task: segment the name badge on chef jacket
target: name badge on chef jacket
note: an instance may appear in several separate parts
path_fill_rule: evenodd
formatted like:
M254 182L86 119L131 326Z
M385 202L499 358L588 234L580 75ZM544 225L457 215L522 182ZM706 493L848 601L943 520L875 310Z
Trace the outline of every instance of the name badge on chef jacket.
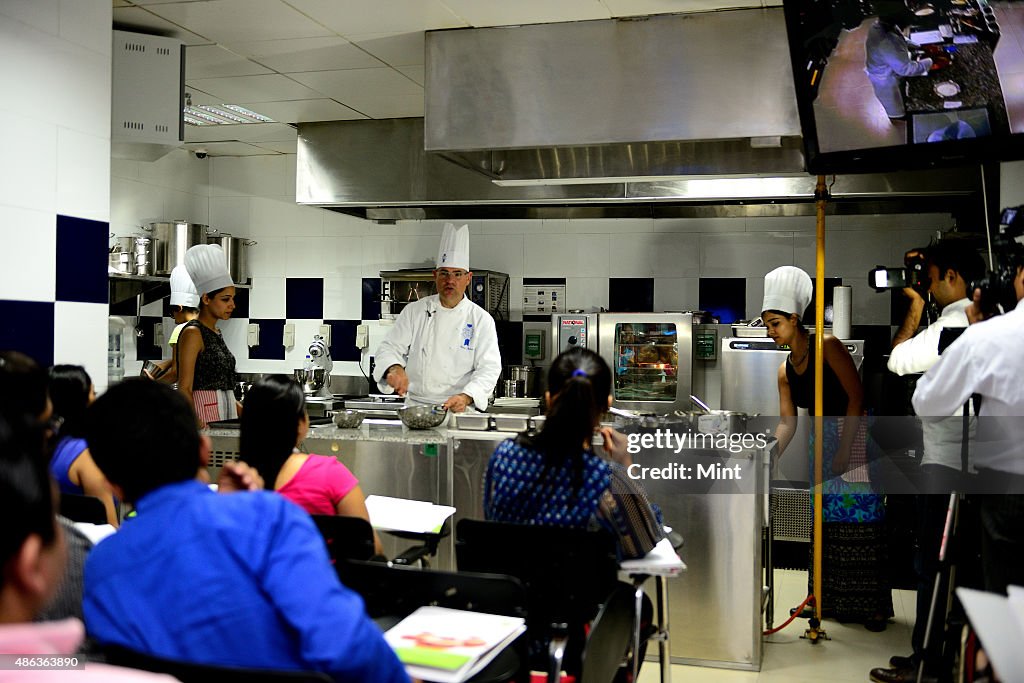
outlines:
M472 348L472 342L474 331L473 324L468 322L467 321L462 330L462 337L460 347L471 351Z

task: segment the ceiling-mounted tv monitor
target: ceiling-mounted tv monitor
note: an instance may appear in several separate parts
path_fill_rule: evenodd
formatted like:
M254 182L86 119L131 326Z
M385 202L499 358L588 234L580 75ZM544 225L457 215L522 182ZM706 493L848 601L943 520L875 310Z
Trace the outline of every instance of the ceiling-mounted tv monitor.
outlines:
M808 171L815 174L868 172L971 164L1024 157L1024 2L971 0L783 0Z

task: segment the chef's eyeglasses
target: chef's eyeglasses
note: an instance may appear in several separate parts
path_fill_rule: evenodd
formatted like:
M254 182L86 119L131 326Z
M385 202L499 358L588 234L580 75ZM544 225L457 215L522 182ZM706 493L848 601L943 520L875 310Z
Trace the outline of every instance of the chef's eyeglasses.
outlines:
M440 269L436 271L437 276L442 279L460 279L468 274L467 271L458 270L454 271L450 271L445 269Z

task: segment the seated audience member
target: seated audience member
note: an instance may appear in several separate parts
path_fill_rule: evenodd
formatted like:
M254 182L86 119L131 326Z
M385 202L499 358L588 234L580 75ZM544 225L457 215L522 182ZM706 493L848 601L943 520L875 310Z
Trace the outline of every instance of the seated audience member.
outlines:
M275 490L311 514L354 516L370 521L364 496L356 478L336 457L303 453L298 448L309 432L309 418L305 408L304 392L296 382L284 375L272 375L255 383L247 393L241 419L240 458L257 469L263 477L267 490ZM382 554L382 546L374 533L376 552Z
M622 560L646 555L664 536L659 511L650 504L642 488L628 476L627 469L632 463L623 435L608 427L601 430L605 449L611 457L611 462L599 457L591 448L592 433L599 427L601 417L611 404L611 372L602 357L587 349L575 349L561 353L554 361L548 374L547 418L541 431L535 435L523 433L502 442L490 458L485 477L484 510L487 519L505 522L585 528L600 527L614 533Z
M0 416L11 426L25 431L26 437L37 439L31 450L44 459L45 442L54 437L54 419L48 391L48 374L29 357L17 352L0 352ZM75 528L72 521L58 515L57 520L63 531L68 552L63 575L48 603L35 617L38 622L72 617L82 619L82 579L85 556L93 544Z
M137 515L92 550L86 564L84 612L89 633L102 645L116 645L157 656L203 664L326 672L339 681L408 681L404 669L366 613L360 597L341 585L329 561L322 537L307 514L281 496L261 491L218 496L195 477L209 458L210 440L197 432L193 410L185 399L164 384L134 378L115 385L89 407L86 439L95 460L119 495L136 507Z
M83 367L75 365L57 365L50 369L50 394L54 415L62 420L56 446L50 462L50 472L60 488L61 493L92 496L100 499L106 510L107 522L116 527L118 523L116 504L109 482L93 461L84 438L84 418L87 406L95 399L94 387L90 377Z
M65 557L65 546L61 527L55 523L53 489L42 454L36 447L39 439L23 431L16 438L4 418L0 415L0 516L4 521L0 528L0 653L34 656L73 656L85 635L82 622L75 618L43 623L29 623L51 597L62 574ZM12 683L16 681L134 681L173 682L172 677L90 663L82 670L29 671L10 666L0 669L0 683Z

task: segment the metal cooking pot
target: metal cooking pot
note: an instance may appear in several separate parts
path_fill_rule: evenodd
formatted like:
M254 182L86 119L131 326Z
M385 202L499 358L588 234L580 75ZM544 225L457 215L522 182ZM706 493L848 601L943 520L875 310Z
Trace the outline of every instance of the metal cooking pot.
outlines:
M506 396L527 397L533 397L537 396L537 387L538 367L527 365L511 365L506 367L505 378ZM515 394L508 394L510 389L516 392ZM507 382L514 382L511 386Z
M217 232L205 225L190 223L183 221L165 221L150 223L142 228L150 233L155 243L155 247L151 251L151 272L158 275L169 275L175 266L184 264L184 254L192 246L208 243L208 234Z
M207 239L208 243L220 244L225 254L231 279L236 283L247 283L249 279L247 248L256 245L257 242L236 237L226 233L221 233L216 235L209 235Z

